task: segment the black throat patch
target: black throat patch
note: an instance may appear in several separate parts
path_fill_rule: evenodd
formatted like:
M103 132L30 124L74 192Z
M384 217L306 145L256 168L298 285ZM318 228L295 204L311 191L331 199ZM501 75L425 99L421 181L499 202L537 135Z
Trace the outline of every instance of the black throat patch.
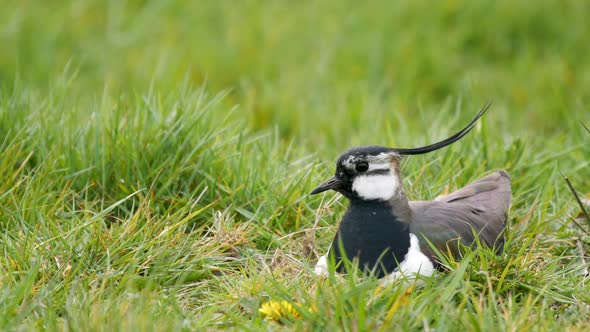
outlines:
M410 245L409 229L407 225L397 220L389 203L381 201L367 201L353 200L344 216L330 250L329 254L333 256L338 265L337 272L346 272L341 258L346 256L348 260L358 259L360 268L370 271L375 269L375 276L380 278L394 271L403 260L409 249ZM344 254L339 248L344 248Z

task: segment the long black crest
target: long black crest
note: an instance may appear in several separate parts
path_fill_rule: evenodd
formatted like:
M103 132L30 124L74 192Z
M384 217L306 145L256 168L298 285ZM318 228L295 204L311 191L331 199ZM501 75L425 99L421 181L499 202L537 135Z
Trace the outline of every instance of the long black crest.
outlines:
M491 102L487 102L482 108L479 112L469 124L461 130L453 135L444 140L438 142L433 144L422 147L414 148L392 148L392 150L402 155L413 155L422 154L434 151L449 145L459 140L472 130L475 125L481 116L488 110L491 105Z

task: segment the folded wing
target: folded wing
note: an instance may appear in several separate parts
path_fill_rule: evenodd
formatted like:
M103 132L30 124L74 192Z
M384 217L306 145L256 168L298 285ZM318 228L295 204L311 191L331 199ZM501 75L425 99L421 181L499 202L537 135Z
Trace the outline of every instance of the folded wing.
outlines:
M412 222L409 230L421 238L420 244L423 252L432 258L436 258L427 242L421 239L426 237L438 249L444 252L450 249L453 254L458 255L458 242L467 245L471 245L477 235L482 243L501 252L503 249L504 241L503 232L506 226L507 214L511 201L510 177L505 171L501 170L491 174L447 195L440 197L433 201L413 201L409 202L412 213Z

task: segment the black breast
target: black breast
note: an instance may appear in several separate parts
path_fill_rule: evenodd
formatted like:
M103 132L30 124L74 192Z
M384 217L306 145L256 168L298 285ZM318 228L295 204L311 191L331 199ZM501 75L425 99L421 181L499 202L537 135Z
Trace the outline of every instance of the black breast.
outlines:
M397 220L391 208L386 202L377 201L352 202L344 216L330 250L330 254L333 255L338 266L338 272L345 272L344 267L341 261L344 255L350 260L357 259L361 268L371 270L375 267L375 276L381 277L394 271L398 264L402 262L410 246L409 230L406 225ZM344 248L344 254L340 249Z

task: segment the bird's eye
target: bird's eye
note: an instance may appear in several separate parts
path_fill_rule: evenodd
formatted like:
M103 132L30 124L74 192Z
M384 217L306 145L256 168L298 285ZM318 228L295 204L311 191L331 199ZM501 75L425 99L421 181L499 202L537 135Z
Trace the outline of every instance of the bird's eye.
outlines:
M359 172L364 172L368 170L369 166L367 162L363 161L360 162L355 165L355 169Z

